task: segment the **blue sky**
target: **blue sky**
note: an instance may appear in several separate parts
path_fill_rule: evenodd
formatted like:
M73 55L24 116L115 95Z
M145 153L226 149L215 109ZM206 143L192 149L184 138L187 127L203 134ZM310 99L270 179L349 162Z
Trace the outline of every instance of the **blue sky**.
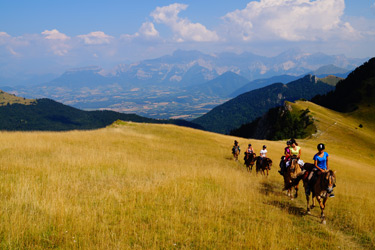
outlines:
M375 0L259 0L255 1L235 0L230 1L196 0L187 1L147 0L128 1L112 0L101 1L95 0L43 0L0 0L0 74L15 74L22 71L29 73L42 73L63 71L68 68L95 65L111 67L119 63L128 63L172 53L175 49L198 50L207 53L216 53L226 51L239 53L247 51L262 55L272 56L291 48L298 48L308 53L321 52L329 54L343 54L349 57L371 57L375 55Z

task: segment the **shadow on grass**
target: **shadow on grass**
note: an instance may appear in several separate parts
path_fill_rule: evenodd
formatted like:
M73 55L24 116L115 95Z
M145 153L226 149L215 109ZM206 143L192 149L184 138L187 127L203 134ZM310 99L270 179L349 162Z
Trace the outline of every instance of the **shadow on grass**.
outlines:
M281 195L281 191L275 191L279 189L277 185L273 183L271 183L267 181L263 181L262 183L261 181L261 185L260 189L261 193L266 194L264 195L269 196L271 194L279 196Z
M273 200L271 201L267 201L264 203L278 208L286 211L290 214L301 217L307 215L305 209L301 207L297 207L290 199L288 199L284 201ZM271 195L276 196L285 196L281 190L280 187L273 183L267 182L262 182L261 185L260 191L267 196Z
M277 201L268 201L270 202L266 202L266 204L271 205L275 207L279 208L288 212L289 214L301 217L306 216L306 209L299 207L296 206L289 201L285 202Z

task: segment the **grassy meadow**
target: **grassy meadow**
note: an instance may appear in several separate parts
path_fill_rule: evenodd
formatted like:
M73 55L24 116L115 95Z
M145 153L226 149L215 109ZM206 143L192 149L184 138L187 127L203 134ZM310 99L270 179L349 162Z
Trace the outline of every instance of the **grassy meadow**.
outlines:
M330 157L330 168L337 170L337 180L336 197L328 200L326 209L327 225L320 224L320 208L315 208L310 216L305 214L306 203L302 185L298 199L290 200L282 190L283 179L276 171L286 141L266 141L248 140L176 126L120 122L104 129L89 131L53 132L0 132L0 249L331 249L366 249L375 248L375 196L375 148L374 119L361 120L362 128L357 127L362 114L343 115L320 107L308 102L297 102L300 108L309 108L317 123L319 132L311 138L298 141L302 148L302 159L311 163L317 143L324 142ZM274 165L268 178L247 172L244 167L242 157L247 143L252 143L257 154L264 143L268 146L269 157L273 160ZM239 140L242 151L239 163L232 159L231 148L235 139Z

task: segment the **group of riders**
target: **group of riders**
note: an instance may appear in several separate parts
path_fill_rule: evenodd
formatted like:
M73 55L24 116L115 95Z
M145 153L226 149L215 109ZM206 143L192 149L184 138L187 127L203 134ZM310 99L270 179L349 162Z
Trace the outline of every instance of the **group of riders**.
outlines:
M317 148L318 152L313 156L314 164L305 164L301 159L301 148L298 144L295 139L291 139L286 142L287 145L284 149L284 154L280 162L280 170L278 171L280 175L284 176L291 164L293 159L297 160L297 162L302 170L296 179L307 178L306 194L308 195L312 189L313 185L320 174L324 173L329 170L329 154L325 150L325 145L322 143L318 143ZM267 146L263 144L262 150L260 150L260 154L259 159L261 162L267 155ZM248 144L248 148L246 149L245 156L250 155L254 155L254 150L251 144ZM239 144L235 139L234 145L232 151L237 150L240 152ZM334 193L329 191L329 197L334 197Z

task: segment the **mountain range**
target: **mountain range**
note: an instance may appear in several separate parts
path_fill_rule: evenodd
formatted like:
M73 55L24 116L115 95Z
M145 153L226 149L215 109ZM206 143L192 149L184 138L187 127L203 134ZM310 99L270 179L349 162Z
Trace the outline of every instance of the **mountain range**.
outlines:
M320 53L310 54L297 50L290 50L274 57L268 57L247 53L238 54L232 53L207 54L197 51L185 51L179 50L170 55L131 64L122 64L110 70L104 70L99 67L89 67L70 70L51 81L42 83L32 82L28 85L16 86L0 80L0 88L16 95L31 98L50 98L68 105L85 110L106 109L120 112L133 113L151 118L164 119L179 117L193 119L206 113L214 107L242 93L277 82L285 83L294 80L307 73L316 71L320 67L327 67L324 71L320 70L319 74L335 74L350 71L364 61L363 59L354 59L339 55L331 56Z

